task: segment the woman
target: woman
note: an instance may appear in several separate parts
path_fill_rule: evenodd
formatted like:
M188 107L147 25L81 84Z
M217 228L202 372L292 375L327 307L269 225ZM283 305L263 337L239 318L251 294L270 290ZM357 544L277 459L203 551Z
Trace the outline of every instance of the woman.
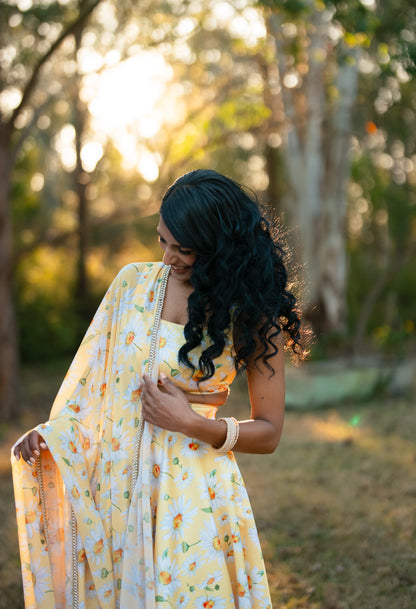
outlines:
M50 420L19 440L14 447L13 467L26 608L72 607L137 609L166 608L263 609L271 606L260 546L246 491L232 452L269 453L276 449L282 431L284 403L283 338L297 352L300 322L293 297L286 287L287 278L280 247L274 242L253 196L233 181L211 170L197 170L182 176L167 191L162 202L158 232L164 263L130 264L115 278L98 310L53 404ZM217 408L224 403L237 369L246 369L251 406L251 420L237 422L233 417L216 418Z

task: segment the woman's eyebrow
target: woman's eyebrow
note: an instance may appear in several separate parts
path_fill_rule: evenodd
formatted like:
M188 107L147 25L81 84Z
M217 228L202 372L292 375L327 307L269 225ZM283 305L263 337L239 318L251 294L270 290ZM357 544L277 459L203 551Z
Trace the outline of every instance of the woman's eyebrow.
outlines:
M163 239L164 239L164 238L159 229L160 228L157 228L157 232L159 236ZM175 243L171 244L175 247L183 248L182 247L184 246L181 246L181 245L177 243ZM186 249L188 248L184 248L182 249Z

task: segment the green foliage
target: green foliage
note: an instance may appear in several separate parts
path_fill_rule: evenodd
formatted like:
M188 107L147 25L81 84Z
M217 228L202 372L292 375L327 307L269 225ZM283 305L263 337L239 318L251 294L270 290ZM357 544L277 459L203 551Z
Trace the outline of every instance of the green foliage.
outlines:
M53 252L47 249L42 249L29 257L20 265L16 283L18 324L20 353L23 361L39 361L73 353L81 333L82 321L76 312L75 304L71 293L71 280L73 276L74 270L68 262L68 258L65 252Z
M114 4L118 24L92 23L89 33L97 41L90 47L105 55L108 39L121 56L128 56L130 49L157 47L173 70L173 88L182 88L183 120L164 125L152 138L137 137L139 145L157 155L161 175L158 183L149 183L134 169L126 169L123 157L111 140L105 144L103 156L93 173L86 175L89 206L88 258L92 292L101 292L121 265L130 260L159 258L153 235L159 198L166 186L182 172L201 166L212 167L265 192L267 180L277 176L279 194L291 195L280 163L267 159L269 135L282 135L282 146L272 150L281 155L289 118L272 116L265 98L270 86L277 107L279 81L270 44L261 38L252 46L223 22L209 27L210 5L171 1L142 4L131 2ZM393 158L398 141L404 148L403 158L410 160L416 147L415 114L415 85L402 74L415 75L416 44L411 38L415 28L415 8L410 1L388 0L378 3L374 11L359 1L264 0L255 4L266 16L274 10L284 22L298 25L298 34L284 38L284 48L291 67L303 77L308 71L304 44L311 26L311 11L329 9L332 18L327 23L341 28L344 36L333 41L325 76L329 98L327 119L337 101L337 91L329 85L338 65L356 45L374 65L373 71L361 73L359 99L354 124L356 153L351 180L362 189L361 197L369 204L360 233L349 234L350 275L348 292L350 335L357 326L369 292L380 273L390 275L368 319L367 334L377 349L411 338L416 293L415 258L409 247L415 236L415 177L399 182L394 171L380 168L380 157L385 154ZM55 149L53 138L67 122L72 125L76 91L71 90L72 50L61 54L62 63L50 63L34 99L31 133L20 152L13 178L12 192L15 247L16 255L42 241L48 241L72 231L73 236L63 240L59 249L28 253L18 268L17 290L21 351L26 361L73 349L84 326L74 304L77 209L75 188ZM31 9L23 12L10 3L0 2L4 27L12 16L22 19L11 28L4 28L3 39L15 47L16 55L6 71L9 84L19 86L28 79L28 66L33 66L61 25L70 21L78 3L34 3ZM345 336L327 336L315 350L318 357L350 347ZM189 18L196 24L190 35L177 34L182 18ZM124 27L137 28L137 39L123 45ZM32 179L37 173L45 179L41 190L32 188ZM31 279L32 267L44 269L35 282ZM374 102L384 95L387 101L382 112ZM238 16L245 8L239 3L229 3ZM293 92L301 91L297 103L304 108L300 84ZM185 59L178 50L186 46L189 51ZM92 138L87 122L84 139ZM33 35L33 45L27 45L27 35ZM367 130L370 122L377 131L373 134ZM61 258L70 258L69 271Z
M82 321L72 307L64 306L50 298L40 295L34 301L27 303L19 302L17 307L19 336L19 345L22 362L35 362L48 360L75 352L80 333L83 326Z

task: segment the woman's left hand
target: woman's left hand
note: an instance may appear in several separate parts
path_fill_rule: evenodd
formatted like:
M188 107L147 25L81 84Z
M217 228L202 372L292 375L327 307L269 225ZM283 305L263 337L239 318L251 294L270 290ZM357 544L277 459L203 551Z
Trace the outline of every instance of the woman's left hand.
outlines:
M188 426L188 423L195 414L186 398L181 390L177 387L163 374L160 375L161 389L146 373L143 377L143 381L140 386L141 392L142 411L144 419L149 423L170 431L178 431L184 433Z

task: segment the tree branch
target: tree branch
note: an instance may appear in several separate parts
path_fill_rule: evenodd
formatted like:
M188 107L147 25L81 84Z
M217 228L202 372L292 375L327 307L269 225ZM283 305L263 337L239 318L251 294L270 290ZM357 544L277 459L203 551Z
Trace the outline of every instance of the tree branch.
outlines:
M10 126L14 125L18 117L26 105L35 87L41 70L46 63L61 45L66 38L71 35L85 22L101 0L93 0L91 4L85 3L78 16L60 35L51 46L47 52L38 61L34 68L31 76L24 89L20 103L14 110L8 122Z
M121 212L117 211L101 219L89 224L86 231L90 234L93 230L116 224L125 224L130 223L132 218L145 217L157 213L160 201L154 201L146 202L145 213L138 212L137 207L131 208ZM55 247L63 245L69 240L78 235L78 227L74 227L76 228L56 234L45 234L38 237L30 244L20 247L15 253L13 257L12 264L13 268L16 268L17 264L27 255L41 246L44 245Z

